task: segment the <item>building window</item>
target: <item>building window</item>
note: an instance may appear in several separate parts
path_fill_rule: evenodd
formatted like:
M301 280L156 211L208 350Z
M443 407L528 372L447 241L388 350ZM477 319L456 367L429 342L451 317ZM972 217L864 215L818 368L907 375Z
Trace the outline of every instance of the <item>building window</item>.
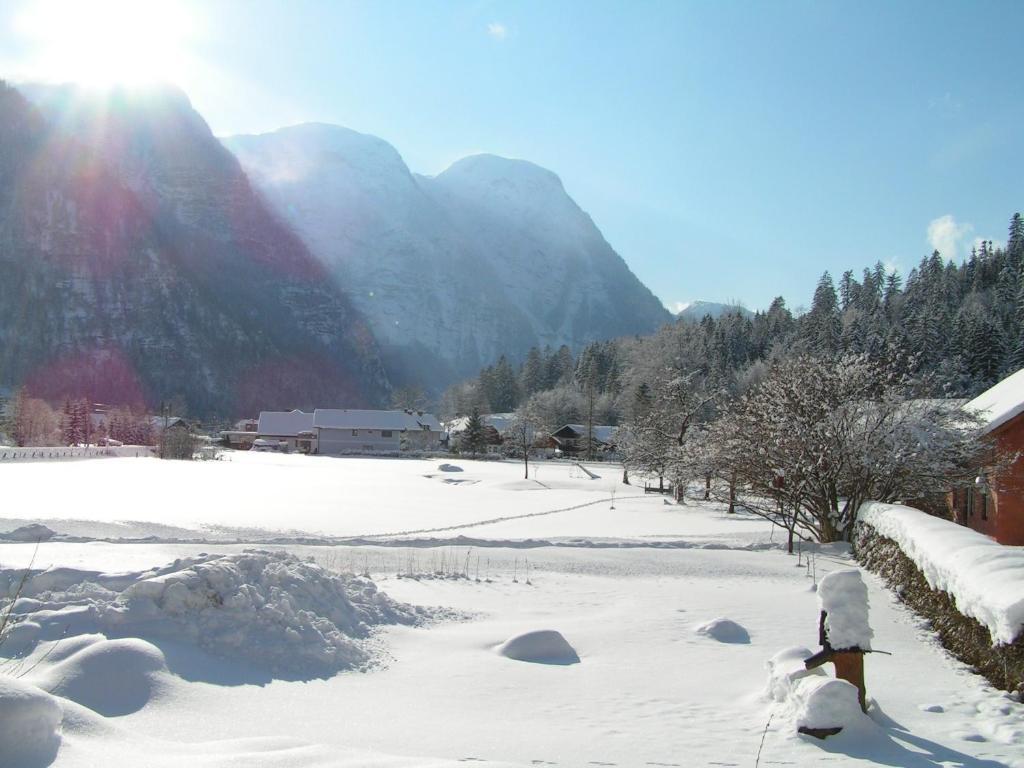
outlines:
M391 438L392 436L392 430L382 430L381 434L382 438Z
M354 429L351 432L352 436L358 436L358 430Z
M987 520L988 518L987 512L988 512L988 493L981 493L981 520Z
M974 491L971 487L965 490L966 512L967 516L970 517L974 515Z

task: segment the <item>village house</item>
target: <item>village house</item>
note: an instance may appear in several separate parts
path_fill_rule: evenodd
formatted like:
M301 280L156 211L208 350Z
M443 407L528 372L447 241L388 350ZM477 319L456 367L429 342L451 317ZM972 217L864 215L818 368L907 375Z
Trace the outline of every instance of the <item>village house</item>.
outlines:
M1006 470L993 476L983 473L978 478L974 487L959 489L948 496L954 519L959 523L991 536L1000 543L1010 545L1024 545L1024 368L997 384L968 403L965 408L984 419L984 433L992 439L999 454L1016 457Z
M615 450L615 434L619 427L608 425L593 425L588 429L587 425L579 424L567 424L551 433L549 441L549 447L554 448L556 452L569 456L578 457L587 453L587 437L589 432L593 443L592 452L595 456L599 454L606 454Z
M256 437L261 446L276 446L284 450L316 453L315 436L313 425L314 414L296 409L291 411L262 411L259 417Z
M187 433L191 432L191 426L184 418L173 416L149 416L148 422L154 436L158 441L165 432L169 433Z
M251 448L254 442L258 437L259 422L258 419L243 419L236 422L231 430L224 430L220 432L220 437L229 447L243 450Z
M259 446L324 455L369 452L396 452L408 450L433 450L439 447L442 433L441 425L435 416L423 412L395 410L315 409L312 413L295 410L288 412L261 412L257 432Z
M406 450L433 450L439 447L442 434L441 425L434 415L417 411L401 410L382 411L378 410L318 409L314 412L314 424L317 435L319 454L335 454L365 452L394 452Z
M502 445L516 421L515 412L480 414L480 420L484 429L484 440L485 450L489 453L499 453ZM463 438L470 420L470 416L459 416L445 424L450 446L464 449Z

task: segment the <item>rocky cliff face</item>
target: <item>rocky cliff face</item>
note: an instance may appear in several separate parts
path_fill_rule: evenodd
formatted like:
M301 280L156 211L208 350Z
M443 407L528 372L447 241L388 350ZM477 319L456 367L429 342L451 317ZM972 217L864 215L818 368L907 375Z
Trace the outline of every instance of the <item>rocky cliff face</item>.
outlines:
M594 224L566 193L557 175L532 164L486 155L465 158L434 179L411 174L395 149L380 139L331 125L306 124L259 136L237 136L223 140L276 211L294 227L320 261L348 287L354 304L368 319L385 352L391 370L399 380L421 380L425 374L436 389L504 355L521 356L533 345L580 347L589 341L653 331L670 316L603 238Z
M90 93L67 87L25 89L35 107L12 88L0 89L0 293L0 385L25 383L42 396L84 395L111 403L149 402L182 396L196 413L242 413L264 408L338 404L371 404L386 395L387 383L372 334L324 267L253 191L234 157L221 146L182 93L172 90Z

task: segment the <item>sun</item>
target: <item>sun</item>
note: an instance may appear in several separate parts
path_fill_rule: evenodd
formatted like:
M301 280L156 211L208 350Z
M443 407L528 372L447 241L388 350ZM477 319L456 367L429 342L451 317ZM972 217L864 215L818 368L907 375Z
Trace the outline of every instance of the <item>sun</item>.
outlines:
M183 3L169 0L36 0L19 19L19 29L29 47L27 69L33 79L53 81L71 81L93 86L140 85L163 81L180 82L190 65L189 44L194 35L197 21L194 10Z

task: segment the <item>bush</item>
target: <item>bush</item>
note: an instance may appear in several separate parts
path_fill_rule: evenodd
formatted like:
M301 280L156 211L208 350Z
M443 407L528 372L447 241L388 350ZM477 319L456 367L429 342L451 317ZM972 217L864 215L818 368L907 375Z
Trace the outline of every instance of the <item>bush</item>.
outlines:
M158 456L163 459L191 460L194 456L196 449L196 437L186 430L178 428L170 428L163 431L160 435Z

